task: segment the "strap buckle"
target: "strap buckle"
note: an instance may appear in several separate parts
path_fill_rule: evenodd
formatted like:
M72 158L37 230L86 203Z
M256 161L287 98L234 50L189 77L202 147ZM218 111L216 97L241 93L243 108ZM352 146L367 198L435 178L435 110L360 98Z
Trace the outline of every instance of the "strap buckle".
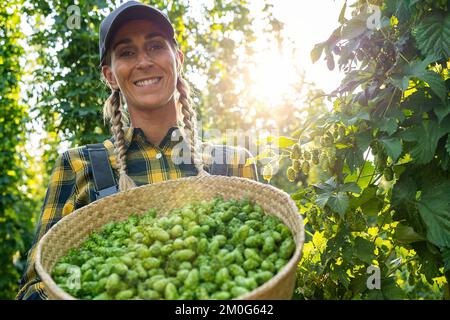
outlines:
M114 194L118 192L118 186L116 185L109 187L98 191L96 192L98 197L96 198L98 199Z

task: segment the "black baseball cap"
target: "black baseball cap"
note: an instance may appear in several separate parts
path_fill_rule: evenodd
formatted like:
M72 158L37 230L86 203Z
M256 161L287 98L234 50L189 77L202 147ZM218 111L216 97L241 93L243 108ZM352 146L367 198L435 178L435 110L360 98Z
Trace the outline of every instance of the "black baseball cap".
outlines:
M176 44L177 44L174 34L174 29L167 15L158 9L146 4L141 3L137 1L128 1L110 13L101 23L99 33L99 44L101 65L105 64L104 60L111 41L113 36L124 23L133 20L149 20L158 24L162 29L166 36Z

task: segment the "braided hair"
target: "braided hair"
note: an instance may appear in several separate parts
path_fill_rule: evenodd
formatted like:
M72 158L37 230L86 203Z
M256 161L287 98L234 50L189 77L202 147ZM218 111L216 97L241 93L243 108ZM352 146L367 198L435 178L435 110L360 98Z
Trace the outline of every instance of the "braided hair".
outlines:
M113 90L109 98L107 99L103 108L103 116L105 121L109 120L111 125L111 130L114 137L114 150L118 167L119 175L119 190L122 191L128 190L137 186L132 179L127 175L126 154L127 150L125 140L124 126L129 122L128 118L123 109L121 95L119 90Z

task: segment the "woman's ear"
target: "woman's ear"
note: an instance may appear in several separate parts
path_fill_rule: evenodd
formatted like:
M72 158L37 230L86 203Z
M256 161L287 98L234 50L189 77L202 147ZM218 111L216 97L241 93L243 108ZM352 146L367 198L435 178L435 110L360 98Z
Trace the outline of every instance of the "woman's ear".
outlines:
M110 86L113 90L119 90L119 86L118 85L115 77L109 65L103 65L102 68L102 73L104 77L108 82Z

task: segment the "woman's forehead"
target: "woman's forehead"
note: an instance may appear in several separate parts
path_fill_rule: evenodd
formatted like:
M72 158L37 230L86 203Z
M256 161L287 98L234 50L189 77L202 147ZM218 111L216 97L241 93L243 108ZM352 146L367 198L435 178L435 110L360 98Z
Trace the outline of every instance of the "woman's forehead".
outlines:
M132 40L133 38L145 36L145 37L150 36L158 36L166 37L163 32L162 28L157 24L151 21L147 20L132 20L123 24L114 35L112 43L112 48L114 48L118 42L123 40L128 39Z

